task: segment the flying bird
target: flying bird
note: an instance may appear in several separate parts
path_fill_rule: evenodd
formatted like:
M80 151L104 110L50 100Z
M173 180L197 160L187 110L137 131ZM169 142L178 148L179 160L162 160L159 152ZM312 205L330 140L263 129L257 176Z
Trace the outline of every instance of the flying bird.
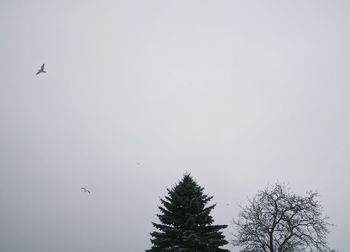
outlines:
M44 71L45 65L46 64L42 64L41 68L37 71L36 75L40 74L41 73L46 73L45 69Z
M92 192L84 187L81 187L81 188L85 193L89 193L90 194Z

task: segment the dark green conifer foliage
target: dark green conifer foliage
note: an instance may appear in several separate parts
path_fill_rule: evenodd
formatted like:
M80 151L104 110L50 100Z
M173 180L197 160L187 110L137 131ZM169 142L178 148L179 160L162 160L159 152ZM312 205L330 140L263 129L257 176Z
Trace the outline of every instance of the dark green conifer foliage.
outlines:
M227 225L213 225L214 220L210 214L215 205L206 206L213 196L204 195L204 188L199 186L189 174L185 174L181 181L171 189L167 189L168 193L165 199L161 199L161 206L158 207L161 213L157 215L161 223L152 223L156 230L151 235L152 248L145 252L165 252L169 251L178 252L225 252L229 250L219 248L227 243L221 230L227 227Z

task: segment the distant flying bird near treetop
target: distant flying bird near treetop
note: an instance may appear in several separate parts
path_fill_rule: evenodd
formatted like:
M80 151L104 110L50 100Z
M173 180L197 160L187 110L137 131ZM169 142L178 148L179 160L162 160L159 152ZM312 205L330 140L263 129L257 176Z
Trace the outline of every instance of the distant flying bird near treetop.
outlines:
M40 68L36 74L37 75L41 73L46 73L45 69L44 71L45 65L46 64L42 64L41 68Z
M90 194L92 192L84 187L81 187L81 189L85 192Z

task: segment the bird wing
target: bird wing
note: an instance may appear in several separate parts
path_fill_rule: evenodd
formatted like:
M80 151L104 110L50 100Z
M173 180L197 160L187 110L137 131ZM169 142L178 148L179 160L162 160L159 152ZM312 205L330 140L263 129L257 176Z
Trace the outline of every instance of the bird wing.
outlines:
M39 70L38 71L36 74L37 75L41 73L43 71Z
M42 64L41 69L42 70L44 70L45 64Z

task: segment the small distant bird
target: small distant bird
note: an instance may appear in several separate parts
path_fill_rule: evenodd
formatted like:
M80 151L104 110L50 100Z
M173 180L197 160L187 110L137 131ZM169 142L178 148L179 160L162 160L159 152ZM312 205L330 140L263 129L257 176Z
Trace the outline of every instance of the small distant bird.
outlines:
M90 194L92 192L84 187L81 187L81 188L85 193L89 193Z
M42 64L41 68L37 71L36 75L39 75L41 73L46 73L45 69L44 71L45 65L46 64Z

